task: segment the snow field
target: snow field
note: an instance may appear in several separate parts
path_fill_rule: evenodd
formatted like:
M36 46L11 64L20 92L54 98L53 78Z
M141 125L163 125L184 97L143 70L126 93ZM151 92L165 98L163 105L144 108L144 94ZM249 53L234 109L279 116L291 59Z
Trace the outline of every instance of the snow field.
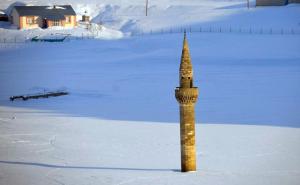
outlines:
M51 110L73 115L90 116L105 119L164 122L176 122L178 118L178 106L174 96L174 89L178 84L178 72L182 41L182 34L171 34L129 38L115 41L80 40L57 44L30 44L16 50L1 50L0 86L2 90L0 95L1 105ZM213 34L192 34L188 34L195 77L195 83L200 89L200 95L196 110L196 116L199 122L212 123L255 124L288 126L299 127L299 118L298 113L300 102L298 95L300 91L299 80L300 70L298 61L299 57L299 36L293 35L249 35ZM61 88L65 89L72 94L65 98L54 101L50 100L10 103L7 98L13 95L33 93L45 90L56 90ZM9 73L13 68L16 73ZM45 58L46 54L51 57Z
M180 165L179 125L145 122L99 120L100 119L75 117L29 109L1 107L0 117L7 119L0 121L1 127L1 148L5 149L0 154L0 165L1 183L6 184L47 184L123 184L140 185L152 183L161 184L209 184L213 183L230 184L297 184L299 180L299 144L300 130L293 128L267 127L263 126L225 125L212 125L200 124L196 126L197 146L197 155L198 171L194 173L179 173Z
M129 37L132 33L155 31L177 27L222 27L266 29L299 29L299 5L291 5L284 7L252 8L248 10L245 6L245 1L150 0L149 17L144 16L144 1L136 0L122 0L84 1L80 0L72 1L62 0L60 4L71 3L80 16L86 10L93 19L93 28L89 32L82 25L75 29L24 30L18 31L4 24L0 25L0 39L29 38L37 35L46 36L50 34L70 34L74 37L79 37L83 34L95 34L100 39L84 40L73 40L63 43L42 43L26 44L16 48L0 47L0 184L27 185L85 184L122 185L146 185L150 184L163 185L234 184L281 185L298 185L300 181L300 132L299 128L300 90L300 68L299 59L300 37L296 34L265 34L189 33L188 38L194 70L195 85L199 87L200 94L196 109L197 165L199 170L195 173L180 173L180 154L178 105L174 96L174 89L178 84L178 72L183 34L148 35ZM41 92L45 91L64 90L71 92L69 96L28 101L20 101L10 102L8 98L13 95ZM55 1L39 1L25 0L30 4L50 4ZM0 2L0 9L5 9L13 2L6 0Z

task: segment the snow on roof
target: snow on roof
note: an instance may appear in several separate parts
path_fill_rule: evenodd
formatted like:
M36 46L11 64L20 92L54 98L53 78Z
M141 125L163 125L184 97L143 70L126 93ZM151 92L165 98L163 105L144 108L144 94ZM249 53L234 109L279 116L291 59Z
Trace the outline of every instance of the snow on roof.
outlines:
M67 9L65 7L59 6L53 5L55 6L50 6L45 9Z

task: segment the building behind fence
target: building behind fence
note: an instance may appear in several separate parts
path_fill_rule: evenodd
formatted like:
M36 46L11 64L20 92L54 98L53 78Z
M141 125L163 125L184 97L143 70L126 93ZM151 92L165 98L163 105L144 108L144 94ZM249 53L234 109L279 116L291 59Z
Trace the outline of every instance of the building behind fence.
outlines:
M300 3L300 0L289 0L288 3Z
M286 5L290 3L300 3L300 0L256 0L256 6L281 6Z

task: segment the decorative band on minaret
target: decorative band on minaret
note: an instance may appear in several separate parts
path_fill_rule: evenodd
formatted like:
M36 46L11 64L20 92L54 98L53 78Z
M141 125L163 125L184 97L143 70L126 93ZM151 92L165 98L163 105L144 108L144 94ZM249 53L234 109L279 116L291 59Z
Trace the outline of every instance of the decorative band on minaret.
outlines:
M184 33L184 37L182 53L179 74L180 87L175 88L175 96L180 105L180 130L181 152L181 171L183 172L196 171L196 157L195 134L195 115L194 106L197 100L198 96L198 88L193 86L193 70L189 50L188 44L186 36L186 33Z

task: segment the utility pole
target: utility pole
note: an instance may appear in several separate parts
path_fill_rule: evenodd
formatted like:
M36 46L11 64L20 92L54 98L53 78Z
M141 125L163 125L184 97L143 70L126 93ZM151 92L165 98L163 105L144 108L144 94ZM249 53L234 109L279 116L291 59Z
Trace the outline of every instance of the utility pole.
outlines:
M146 0L146 6L145 13L147 17L148 14L148 0Z
M247 0L247 4L248 10L250 8L250 4L249 0Z

